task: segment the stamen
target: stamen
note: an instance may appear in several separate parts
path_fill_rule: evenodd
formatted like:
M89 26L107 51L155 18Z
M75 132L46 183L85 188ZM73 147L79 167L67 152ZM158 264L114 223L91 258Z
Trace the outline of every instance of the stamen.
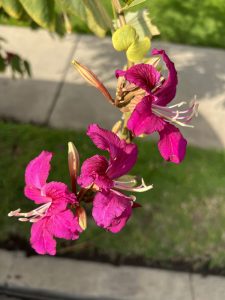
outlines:
M44 217L47 211L51 204L51 200L50 202L44 204L36 209L32 210L33 211L23 213L20 208L14 211L12 211L7 215L10 217L19 217L18 221L25 222L27 221L32 222L36 222L42 218L43 217Z
M149 185L147 186L144 181L142 177L142 181L140 186L134 187L127 186L123 184L122 184L119 182L114 181L114 187L118 189L123 190L135 192L144 192L149 190L153 188L153 185Z
M171 109L172 108L176 107L180 107L188 103L186 101L182 101L184 102L181 102L177 104L169 106L166 106Z
M194 126L187 124L194 117L192 116L197 116L198 106L199 105L197 102L193 101L191 105L188 109L179 111L180 110L173 110L173 108L180 107L185 104L187 103L185 102L181 102L172 106L168 106L168 107L158 105L153 103L152 106L152 111L157 115L161 117L170 123L174 123L181 126L186 127L194 127Z
M119 184L132 185L136 185L137 184L137 180L136 179L133 179L125 181L122 180L118 181L114 181L114 183Z

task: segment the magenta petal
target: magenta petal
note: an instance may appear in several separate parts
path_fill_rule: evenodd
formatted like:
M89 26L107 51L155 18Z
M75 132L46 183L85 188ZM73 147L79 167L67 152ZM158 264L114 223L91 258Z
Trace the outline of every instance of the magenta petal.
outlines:
M79 225L78 221L78 217L73 215L73 214L70 210L66 210L58 214L54 215L49 219L48 226L48 230L53 236L57 238L61 238L69 240L74 240L79 238L79 234L83 231Z
M102 128L96 124L90 124L87 131L87 134L92 140L97 147L102 150L106 150L110 152L110 149L111 145L118 145L120 144L120 140L118 136L112 132L108 130Z
M46 217L42 219L32 225L31 232L31 236L30 240L32 248L39 254L44 254L55 255L56 253L56 242L53 238L52 234L48 231L48 224L50 217Z
M25 181L27 186L32 186L38 188L36 189L41 189L42 187L46 182L49 174L50 168L50 162L52 158L52 153L46 151L42 151L39 155L31 161L30 162L27 167L25 173Z
M178 164L179 163L183 160L185 156L186 150L187 141L183 137L179 130L174 126L170 124L166 124L163 130L159 132L160 136L160 140L158 143L158 147L161 154L164 159Z
M137 160L138 150L136 145L132 143L127 143L123 140L121 140L119 148L114 145L111 147L110 158L110 164L108 169L107 172L108 177L115 179L120 177L128 173L132 168L135 164Z
M152 104L154 97L155 96L148 95L150 96L145 96L142 100L136 107L130 117L127 124L128 129L132 131L136 137L137 136L143 134L150 134L156 131L160 131L164 128L164 124L165 122L159 117L152 113Z
M118 136L112 132L107 130L103 129L96 124L91 124L88 129L87 133L89 137L90 137L97 147L103 150L107 150L110 155L110 160L109 167L107 171L107 176L112 179L117 178L129 172L135 163L137 159L137 155L138 153L136 145L131 143L127 144L124 140L120 140Z
M95 184L102 189L110 189L113 185L113 184L112 180L108 177L106 172L108 168L109 164L106 158L102 156L98 155L94 155L94 156L85 160L83 164L81 169L81 173L78 179L78 183L83 187L87 187L91 185L91 184Z
M27 198L32 200L37 204L47 203L48 202L52 200L46 196L44 196L41 194L41 190L36 188L32 186L25 186L24 191L24 193Z
M114 191L110 191L107 193L98 192L94 199L92 215L97 225L106 229L114 233L119 232L125 225L131 215L132 211L132 202L130 198L118 192Z
M118 70L116 72L116 77L122 76L126 77L124 78L131 83L133 83L137 86L150 93L153 88L159 83L160 77L160 72L157 71L152 65L146 64L138 64L133 66L126 71Z
M163 82L162 86L153 94L158 98L155 103L162 106L165 106L175 97L176 93L176 88L178 81L177 77L177 73L173 62L171 61L167 55L164 50L160 50L154 49L152 51L152 55L162 55L164 62L165 62L168 69L168 74L167 79Z
M69 191L68 187L64 183L58 182L50 182L45 185L42 190L42 193L51 200L51 206L48 208L47 215L51 215L56 214L66 209L67 205L70 204L78 203L78 201L73 193Z

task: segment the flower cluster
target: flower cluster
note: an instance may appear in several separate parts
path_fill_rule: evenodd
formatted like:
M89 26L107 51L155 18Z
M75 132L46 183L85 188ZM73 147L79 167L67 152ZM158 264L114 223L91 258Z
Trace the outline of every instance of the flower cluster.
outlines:
M123 70L116 70L116 77L124 77L125 81L122 81L122 91L127 97L127 93L133 93L126 106L127 110L131 114L127 123L127 128L136 136L144 134L151 134L155 132L159 133L160 139L158 145L159 151L164 159L175 163L179 163L183 160L185 155L187 142L183 137L178 128L176 128L173 124L184 126L188 126L188 123L196 112L197 104L195 103L189 108L180 112L178 108L184 104L184 102L174 105L168 107L167 105L172 101L176 94L176 87L178 82L177 77L177 73L173 63L166 54L164 50L160 50L154 49L152 52L153 55L161 55L168 69L168 75L166 80L157 69L153 65L145 64L138 64L125 71ZM121 101L122 97L120 96L119 100Z
M108 152L108 158L97 154L84 160L79 173L79 155L74 145L69 142L69 170L71 178L72 191L62 182L47 182L50 169L50 162L53 154L44 150L28 164L25 173L25 186L24 195L40 207L25 213L18 209L9 213L9 216L19 217L19 221L28 221L32 223L30 243L37 253L54 255L56 251L56 243L55 238L63 238L69 240L77 240L87 225L85 206L92 203L92 215L97 225L113 233L119 232L126 224L132 213L133 209L140 206L136 201L136 197L131 193L138 192L144 192L152 188L152 185L147 186L142 178L140 185L135 176L126 176L136 163L138 155L137 146L132 141L135 137L158 132L159 136L158 148L163 158L168 161L179 163L184 159L187 142L175 125L188 126L192 117L196 112L197 104L192 104L190 108L179 112L179 108L183 103L167 106L175 98L177 82L177 73L173 64L164 50L154 50L152 55L161 57L167 66L168 72L167 78L157 69L158 59L152 64L136 64L125 70L117 70L116 75L118 83L116 96L114 100L105 87L99 80L96 75L86 67L74 61L74 63L81 75L90 83L99 89L106 98L123 112L123 119L110 131L102 128L95 123L88 126L87 134L98 149Z
M137 159L137 146L131 143L127 143L112 132L101 128L96 123L89 126L87 133L98 148L109 152L110 158L108 161L104 156L96 155L86 160L81 167L81 173L77 180L81 188L79 192L71 192L65 184L60 182L46 182L50 171L50 162L52 158L52 153L43 151L28 164L25 173L25 184L24 193L27 198L34 201L39 207L29 212L25 213L18 209L9 213L9 216L19 217L20 221L33 223L31 230L31 244L37 253L54 255L56 252L56 242L53 237L71 240L79 239L79 235L85 228L85 214L82 206L82 201L86 201L83 195L88 191L94 192L92 215L97 225L106 229L114 233L118 232L123 228L130 217L133 209L139 205L134 205L135 197L122 194L118 190L133 191L144 191L149 189L153 186L146 187L144 182L139 186L130 187L130 182L125 182L118 180L132 168ZM70 162L69 167L73 167L74 161ZM75 153L75 160L79 159ZM76 182L72 182L76 187Z

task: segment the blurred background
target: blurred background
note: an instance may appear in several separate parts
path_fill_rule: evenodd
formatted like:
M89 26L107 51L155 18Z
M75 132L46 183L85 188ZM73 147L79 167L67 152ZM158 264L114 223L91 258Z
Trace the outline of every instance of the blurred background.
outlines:
M175 270L192 271L219 274L225 274L225 84L225 0L188 1L170 0L148 0L131 9L131 13L144 8L148 17L144 14L139 16L140 23L143 27L146 17L157 27L161 35L153 36L151 48L164 48L177 67L179 81L177 93L174 103L182 101L191 101L196 97L200 104L199 116L192 121L195 127L182 130L189 143L185 161L179 165L164 162L158 152L155 139L137 140L139 148L139 160L132 173L142 175L147 183L154 185L154 189L138 196L138 202L142 204L142 208L136 209L124 230L117 235L113 235L97 227L91 217L88 221L88 229L83 233L78 241L59 241L57 256L114 263L157 267ZM35 9L29 6L29 1L1 1L0 2L0 185L1 202L0 207L0 247L9 250L23 250L29 255L35 255L29 244L30 226L7 217L8 212L19 207L23 210L31 210L34 204L23 196L24 180L24 171L27 163L44 149L55 153L50 179L70 183L67 164L67 142L71 141L76 145L82 161L86 158L96 154L96 148L85 134L88 123L96 122L109 129L120 117L120 112L108 104L100 93L84 81L70 63L74 58L87 66L102 80L113 96L115 95L116 79L113 72L118 68L122 68L126 61L125 53L117 52L112 46L110 28L100 22L101 15L96 17L96 12L91 5L103 7L108 16L103 19L106 23L114 17L110 0L87 2L88 10L84 12L80 1L39 1ZM126 5L125 1L121 1L121 5ZM88 22L87 15L91 16Z

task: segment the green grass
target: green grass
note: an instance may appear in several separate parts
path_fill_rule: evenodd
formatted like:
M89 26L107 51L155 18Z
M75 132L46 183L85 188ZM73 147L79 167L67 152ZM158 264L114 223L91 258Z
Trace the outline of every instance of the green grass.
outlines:
M186 1L176 0L146 0L145 4L139 6L141 7L149 9L152 20L159 28L161 32L160 39L167 41L185 44L209 46L216 47L225 48L225 41L224 37L225 33L225 0L205 0L201 1L197 0L190 0ZM72 21L74 32L88 33L90 32L87 27L78 17L74 17ZM0 16L0 23L24 26L28 26L28 22L20 22ZM111 1L107 0L102 0L102 2L106 7L108 11L112 14L111 7Z
M225 153L211 150L203 150L189 146L185 161L179 165L165 163L161 158L154 143L148 141L139 143L139 160L132 173L142 175L148 183L154 183L154 189L146 193L137 195L138 202L142 203L142 208L135 209L132 218L121 233L114 235L95 226L91 218L88 223L88 229L83 233L78 241L72 243L75 253L96 249L101 253L114 257L118 255L125 257L132 257L139 256L145 261L173 262L175 261L190 262L194 268L199 268L207 262L209 269L225 268ZM43 149L55 152L50 180L69 182L67 167L67 141L73 141L81 154L81 161L97 152L95 147L84 132L77 132L62 130L56 130L40 127L7 123L0 123L0 189L1 197L0 212L1 244L11 233L28 239L29 235L30 225L18 222L15 218L9 219L6 213L19 207L25 210L35 207L34 203L23 196L24 178L24 170L27 163ZM59 244L59 249L70 246L72 242Z

